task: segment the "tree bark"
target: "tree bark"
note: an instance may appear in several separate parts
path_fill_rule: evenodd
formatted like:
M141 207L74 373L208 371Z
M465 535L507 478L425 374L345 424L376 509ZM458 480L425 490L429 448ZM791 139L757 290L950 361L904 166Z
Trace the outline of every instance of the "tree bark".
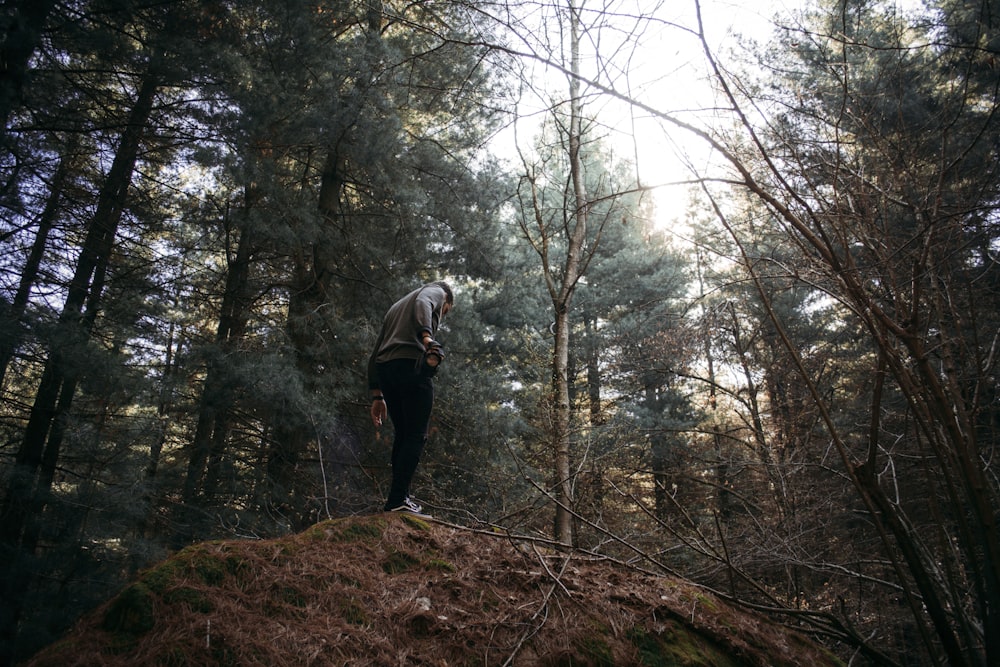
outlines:
M554 538L562 544L571 545L573 541L573 489L571 469L571 412L568 370L569 355L571 302L582 271L584 246L587 233L588 210L581 152L582 142L582 105L580 75L580 21L579 10L571 0L569 4L570 16L571 57L569 82L570 94L570 112L568 142L570 172L574 209L568 213L572 223L561 285L552 295L555 314L555 337L553 359L553 372L555 480L556 509Z

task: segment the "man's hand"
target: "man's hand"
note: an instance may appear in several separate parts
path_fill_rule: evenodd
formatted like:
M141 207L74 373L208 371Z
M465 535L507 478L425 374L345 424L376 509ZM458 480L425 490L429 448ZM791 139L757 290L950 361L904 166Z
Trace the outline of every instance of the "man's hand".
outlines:
M442 346L436 341L432 339L427 339L425 342L425 363L432 368L437 367L444 358L444 352Z
M387 408L384 399L380 398L373 398L370 410L371 419L376 429L380 428L387 415Z

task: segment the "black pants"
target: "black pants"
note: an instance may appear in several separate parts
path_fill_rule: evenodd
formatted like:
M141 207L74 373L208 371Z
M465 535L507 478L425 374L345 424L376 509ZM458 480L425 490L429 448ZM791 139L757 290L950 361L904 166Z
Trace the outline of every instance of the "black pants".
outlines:
M432 378L417 372L413 359L400 359L378 364L376 370L389 415L394 427L394 437L392 449L392 482L385 508L397 507L409 494L410 486L426 442L434 396Z

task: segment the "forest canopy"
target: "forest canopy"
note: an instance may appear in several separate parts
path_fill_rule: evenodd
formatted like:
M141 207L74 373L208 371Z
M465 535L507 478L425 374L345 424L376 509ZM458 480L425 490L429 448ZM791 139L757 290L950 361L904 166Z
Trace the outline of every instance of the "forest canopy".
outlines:
M388 483L389 431L376 432L369 419L364 369L383 313L394 300L423 282L448 280L456 306L438 336L445 347L431 432L414 490L427 509L453 523L501 528L687 579L810 634L852 665L1000 665L1000 480L998 476L998 266L1000 1L810 0L744 24L712 3L463 2L450 0L9 0L0 11L0 484L0 664L26 659L149 565L187 544L218 538L261 539L297 532L323 519L379 512Z

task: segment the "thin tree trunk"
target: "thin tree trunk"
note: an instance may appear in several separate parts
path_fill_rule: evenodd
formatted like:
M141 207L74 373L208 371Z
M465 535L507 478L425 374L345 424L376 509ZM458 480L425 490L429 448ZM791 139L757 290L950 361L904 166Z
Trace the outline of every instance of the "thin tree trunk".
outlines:
M76 135L70 135L65 152L51 180L49 196L43 210L38 219L38 225L32 247L20 276L18 289L8 311L3 318L7 320L4 327L9 328L0 339L0 387L3 386L9 365L19 345L24 324L23 320L32 289L37 279L42 258L47 246L48 237L57 217L66 179L73 163L78 142Z
M553 434L555 455L554 468L554 482L555 496L557 501L554 528L554 538L562 544L571 545L573 540L572 521L572 508L573 502L570 453L571 444L570 425L570 405L568 372L569 318L564 305L556 311L555 342L553 364L553 381L554 411Z
M584 319L587 362L587 391L590 423L591 427L601 425L604 421L601 399L601 391L602 385L600 367L600 357L601 351L600 340L597 330L596 318L585 314Z
M158 512L156 506L157 500L156 496L157 476L163 448L167 438L168 418L173 401L172 384L175 370L174 366L175 342L175 324L170 322L165 348L165 355L157 411L156 433L150 447L150 451L144 474L144 490L143 494L144 514L135 529L135 535L141 539L146 538ZM137 553L130 558L131 572L136 572L143 562Z
M717 459L715 467L716 487L716 505L717 511L724 524L730 518L732 513L729 468L726 454L723 447L723 436L717 420L712 419L712 435L715 453ZM707 374L709 393L709 412L713 414L717 411L717 387L714 356L712 346L710 325L706 310L702 307L702 339L707 368ZM697 273L699 292L699 302L704 304L706 299L703 270L703 258L700 250L697 255ZM735 595L735 589L731 592Z
M569 84L570 91L569 162L574 208L570 213L572 224L562 282L554 299L555 321L555 337L553 361L553 388L555 417L554 432L556 512L555 521L555 539L562 544L571 545L573 541L572 516L574 502L571 469L571 413L568 370L570 331L570 311L572 298L582 271L584 245L586 240L588 210L581 153L582 141L582 106L580 76L580 18L578 9L570 0L569 5L570 15L571 57Z

